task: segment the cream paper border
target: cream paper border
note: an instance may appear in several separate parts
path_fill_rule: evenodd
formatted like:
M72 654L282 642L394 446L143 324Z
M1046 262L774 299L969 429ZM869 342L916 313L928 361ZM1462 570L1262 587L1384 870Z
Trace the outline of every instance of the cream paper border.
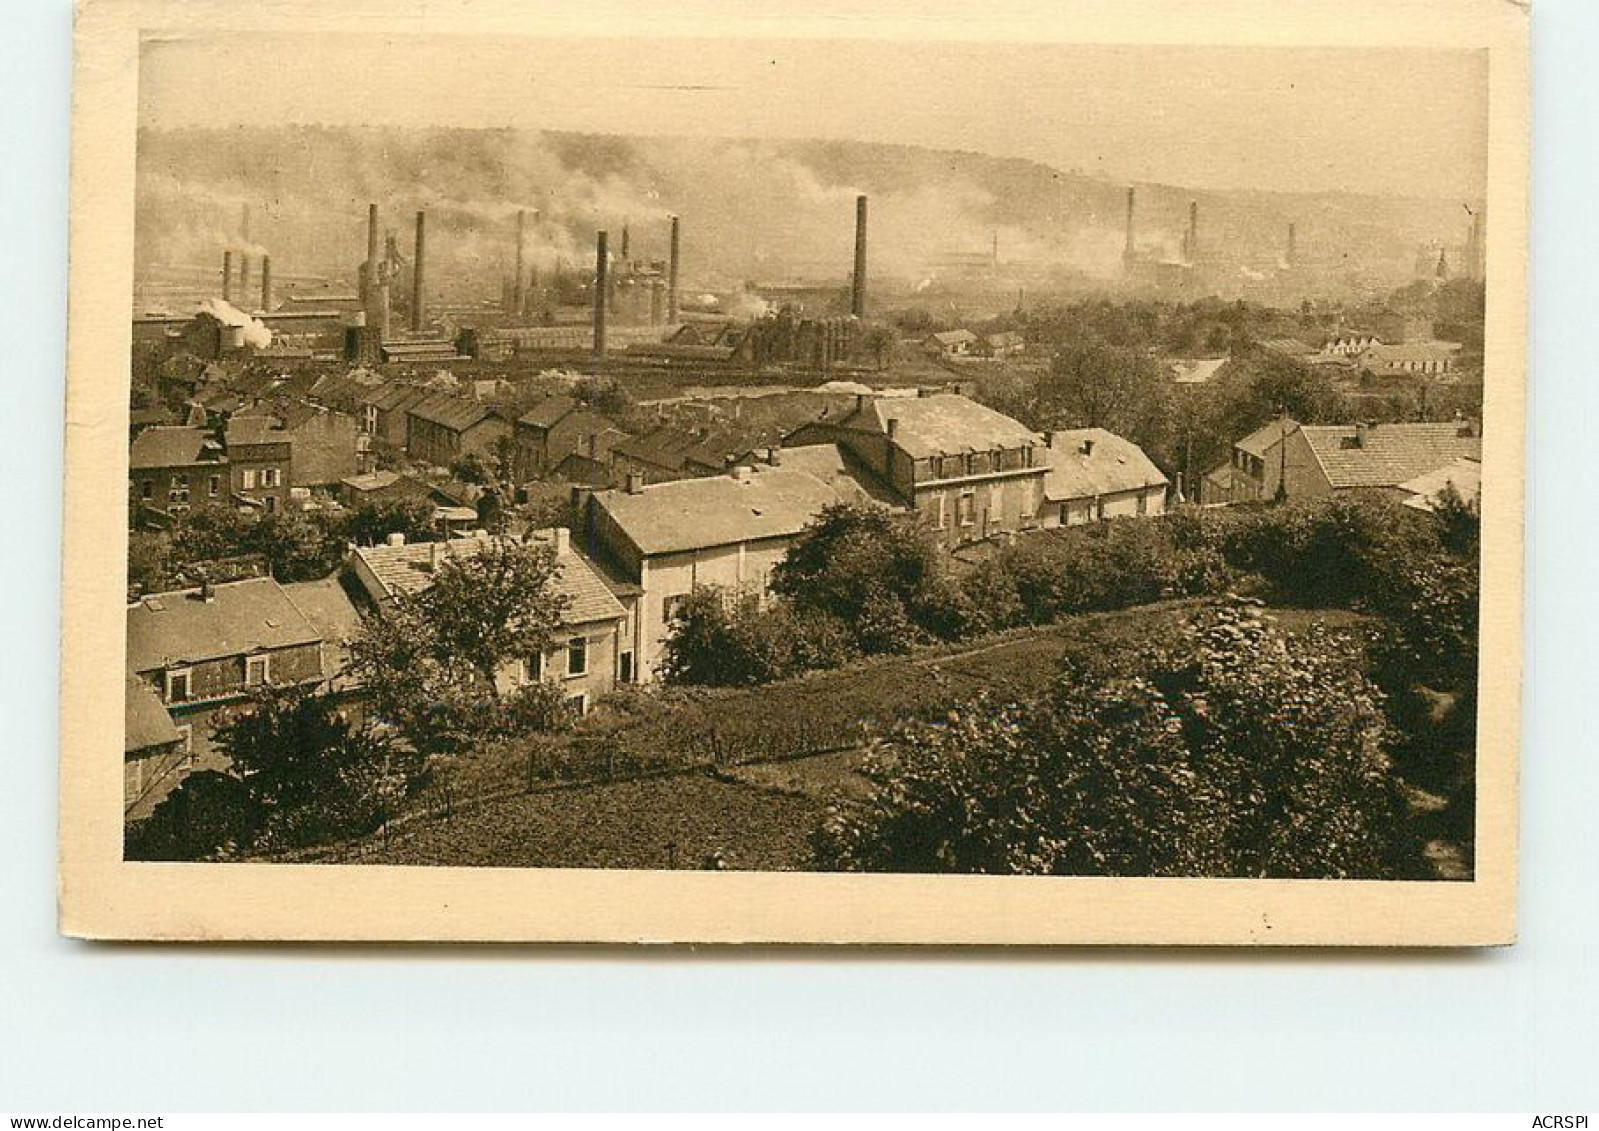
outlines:
M68 935L111 940L437 940L772 943L1492 945L1514 941L1521 627L1523 452L1526 357L1528 110L1527 10L1513 0L1072 0L1048 5L921 0L862 9L836 1L737 6L732 0L681 0L669 6L533 5L507 0L383 3L372 0L260 0L247 4L169 0L84 0L76 14L73 110L62 659L59 928ZM1258 45L1487 48L1489 52L1488 309L1483 578L1476 880L1466 883L887 876L309 865L124 863L121 858L126 440L139 30L181 35L185 30L735 37Z

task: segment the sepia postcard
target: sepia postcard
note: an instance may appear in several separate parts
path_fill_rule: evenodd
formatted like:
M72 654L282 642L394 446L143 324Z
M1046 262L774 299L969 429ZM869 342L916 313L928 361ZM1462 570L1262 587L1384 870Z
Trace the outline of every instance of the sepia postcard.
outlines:
M1504 0L919 4L915 13L799 4L781 13L710 2L639 11L521 5L87 0L78 8L73 129L59 883L62 932L99 939L931 944L1488 945L1514 941L1526 338L1527 10Z

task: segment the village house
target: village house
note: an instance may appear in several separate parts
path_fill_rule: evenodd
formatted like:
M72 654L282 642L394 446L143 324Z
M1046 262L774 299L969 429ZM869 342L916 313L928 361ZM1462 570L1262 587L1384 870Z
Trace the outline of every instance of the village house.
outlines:
M610 463L617 482L626 482L630 475L642 475L645 482L656 483L691 477L719 475L727 470L730 452L705 435L669 425L664 425L642 436L624 438L614 442L610 451Z
M949 359L972 356L976 351L980 341L975 332L962 328L948 331L936 332L924 338L921 344L924 351L931 356Z
M292 445L290 487L331 488L342 479L365 471L369 452L369 439L362 435L354 416L299 401L278 399L243 410L233 418L260 417L269 419L287 435Z
M129 476L130 508L133 512L155 518L179 516L200 503L225 501L230 490L228 460L223 447L206 429L176 426L152 426L140 432L130 444Z
M448 467L464 455L492 456L498 444L511 438L514 423L497 409L450 393L438 393L412 405L407 410L406 452L415 460L441 467Z
M957 393L931 393L912 398L880 398L862 395L851 413L803 425L785 438L785 447L834 442L847 449L949 546L1035 526L1044 497L1044 478L1049 466L1042 438L1015 420Z
M584 495L581 508L586 549L617 583L637 588L638 597L632 643L644 678L655 675L674 616L696 587L714 587L763 599L769 594L771 571L827 505L858 498L806 472L786 466L740 466L723 475L646 485L636 472L626 488Z
M410 408L429 398L433 393L419 385L395 383L368 389L357 397L357 413L364 433L387 446L397 450L404 448L407 440L407 414Z
M254 578L146 596L127 608L127 692L125 708L125 812L130 819L141 819L189 773L197 769L226 770L227 760L213 745L212 727L219 713L241 703L259 686L324 687L339 679L348 656L343 647L358 621L356 611L335 583L314 582L285 586L270 578Z
M1475 425L1469 422L1308 425L1285 419L1273 422L1235 444L1231 464L1206 474L1201 501L1208 504L1267 502L1280 498L1312 498L1360 491L1399 493L1401 485L1462 459L1480 459L1481 441Z
M986 335L983 340L982 351L985 356L996 359L1003 359L1021 355L1025 350L1025 339L1021 333L1016 331L1002 331Z
M1357 357L1373 347L1383 344L1381 338L1374 334L1367 332L1344 330L1330 335L1323 344L1321 352L1326 355L1345 357Z
M568 600L562 621L547 652L518 660L501 670L496 683L502 695L534 682L548 682L560 688L567 704L575 714L585 714L595 700L621 683L633 683L639 678L632 630L634 614L611 589L591 562L572 546L568 528L559 527L534 534L554 550L558 567L553 586ZM490 536L479 531L468 537L425 543L408 543L398 534L382 545L352 548L348 562L350 572L380 615L398 599L425 590L448 560L479 553L489 544Z
M231 493L234 501L272 513L280 513L287 507L292 482L293 442L289 434L276 427L276 421L268 416L237 416L229 420L224 435L230 470Z
M607 464L614 444L627 439L627 435L608 418L571 398L557 395L544 398L520 417L515 423L516 459L516 477L520 481L544 477L569 457L575 455L597 464Z
M1460 344L1440 341L1418 341L1390 345L1378 343L1358 354L1358 363L1361 369L1377 377L1429 376L1435 377L1453 374L1456 357L1462 348Z
M1099 427L1044 433L1048 466L1044 481L1044 504L1038 515L1041 527L1069 526L1127 516L1156 516L1164 514L1169 480L1137 445Z

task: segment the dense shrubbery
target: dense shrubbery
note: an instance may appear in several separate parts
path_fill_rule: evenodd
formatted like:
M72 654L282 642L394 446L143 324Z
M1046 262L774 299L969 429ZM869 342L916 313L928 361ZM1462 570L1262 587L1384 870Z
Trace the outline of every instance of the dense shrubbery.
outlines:
M246 707L235 710L216 724L215 742L230 764L229 773L204 772L188 776L144 821L130 829L126 848L129 858L159 860L208 859L315 844L366 834L379 826L423 782L424 762L417 754L370 727L350 722L332 697L300 691L263 688Z
M1048 695L999 709L983 702L953 711L945 722L908 727L883 746L866 771L876 788L868 800L836 806L816 833L815 848L820 866L847 870L1066 874L1395 878L1425 874L1419 845L1409 833L1401 785L1389 771L1381 699L1346 646L1322 632L1298 642L1280 635L1251 609L1216 610L1179 648L1142 650L1100 669L1069 668Z

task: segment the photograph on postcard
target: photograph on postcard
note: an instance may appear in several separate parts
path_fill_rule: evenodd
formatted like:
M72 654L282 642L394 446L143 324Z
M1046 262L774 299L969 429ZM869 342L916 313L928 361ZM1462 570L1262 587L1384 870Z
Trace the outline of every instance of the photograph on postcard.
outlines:
M121 860L234 869L282 865L470 869L1386 882L1469 888L1478 877L1485 484L1519 531L1521 368L1496 366L1488 308L1501 258L1522 255L1490 202L1490 51L1484 48L413 35L140 29L129 247L125 616Z

